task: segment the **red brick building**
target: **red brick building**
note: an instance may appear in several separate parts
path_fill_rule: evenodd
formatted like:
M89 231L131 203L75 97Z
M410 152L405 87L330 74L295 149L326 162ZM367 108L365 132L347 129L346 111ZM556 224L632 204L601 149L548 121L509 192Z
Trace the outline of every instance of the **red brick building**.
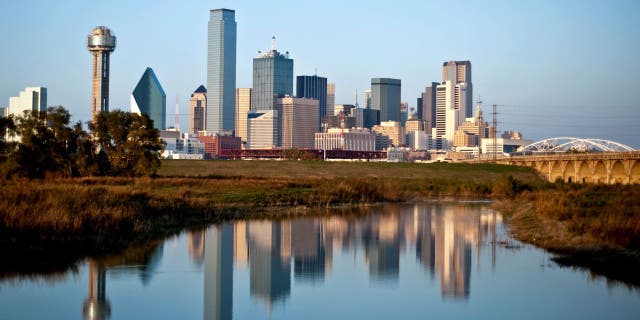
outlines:
M237 149L241 149L241 138L233 136L201 136L197 138L204 144L204 159L214 159L219 158L222 150Z

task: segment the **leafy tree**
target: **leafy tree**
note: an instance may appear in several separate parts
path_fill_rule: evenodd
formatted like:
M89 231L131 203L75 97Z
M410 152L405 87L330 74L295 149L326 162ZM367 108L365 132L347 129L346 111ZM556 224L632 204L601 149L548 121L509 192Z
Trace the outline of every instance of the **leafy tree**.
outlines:
M100 113L89 126L93 135L97 142L98 157L97 162L101 163L100 169L112 175L124 175L135 176L155 174L160 165L159 153L165 148L159 137L159 131L153 127L153 122L148 116L120 111L113 111ZM99 159L107 159L107 164Z

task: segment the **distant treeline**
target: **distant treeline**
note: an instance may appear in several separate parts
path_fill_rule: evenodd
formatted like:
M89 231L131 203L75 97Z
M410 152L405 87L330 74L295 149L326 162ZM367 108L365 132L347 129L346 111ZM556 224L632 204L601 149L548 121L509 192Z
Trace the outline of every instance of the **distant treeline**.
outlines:
M70 126L70 114L64 107L51 107L45 112L32 111L16 117L12 115L0 118L0 178L19 177L37 178L54 177L105 176L149 176L155 174L160 165L159 153L165 148L159 137L159 131L153 127L153 121L146 115L120 111L104 112L97 115L89 125L90 133L83 130L81 121Z

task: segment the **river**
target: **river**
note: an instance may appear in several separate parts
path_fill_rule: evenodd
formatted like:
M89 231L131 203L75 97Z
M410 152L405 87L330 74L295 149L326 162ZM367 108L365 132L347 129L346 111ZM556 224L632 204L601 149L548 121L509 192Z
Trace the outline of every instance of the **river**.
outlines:
M367 214L304 217L281 220L256 220L236 221L182 233L166 239L132 247L118 255L93 257L63 273L0 279L0 319L388 319L640 319L640 295L637 290L593 276L582 269L561 267L553 262L549 253L510 238L500 215L481 203L435 203L403 205L389 204L371 209Z

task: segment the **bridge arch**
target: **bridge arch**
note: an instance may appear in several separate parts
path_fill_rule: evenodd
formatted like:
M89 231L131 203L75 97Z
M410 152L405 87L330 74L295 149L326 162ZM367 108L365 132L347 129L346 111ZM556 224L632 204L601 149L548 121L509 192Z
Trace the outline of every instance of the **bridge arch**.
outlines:
M628 182L628 177L627 172L625 169L623 161L619 160L614 160L611 165L610 178L610 179L609 183L613 184L618 183L622 184Z
M608 183L608 177L607 168L604 162L605 161L597 160L592 162L592 167L593 165L592 172L593 172L592 177L592 182L595 183Z
M630 183L633 183L640 184L640 161L633 161L633 163L630 171L631 175Z
M554 182L559 179L564 181L565 179L564 174L565 174L564 170L565 164L565 162L561 161L549 161L550 173L550 182Z
M579 182L584 183L592 183L594 182L592 168L591 163L588 161L580 161L576 166L578 174Z
M577 180L575 166L576 161L567 161L564 170L564 181L567 182L571 183L582 182Z

